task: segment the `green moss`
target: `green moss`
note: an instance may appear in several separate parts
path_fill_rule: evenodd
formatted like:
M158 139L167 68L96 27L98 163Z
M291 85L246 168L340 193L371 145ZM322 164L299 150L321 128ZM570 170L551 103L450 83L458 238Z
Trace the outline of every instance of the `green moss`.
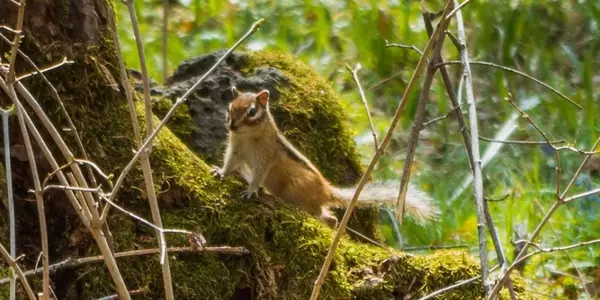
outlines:
M333 232L314 218L294 207L268 199L260 202L243 201L238 196L243 186L232 178L221 182L211 176L209 166L187 147L177 135L190 134L184 107L180 109L170 127L162 130L153 145L151 162L164 225L169 228L183 228L202 233L210 245L244 246L250 251L250 255L236 256L202 253L169 256L177 299L229 299L236 295L248 295L262 299L307 299L331 242ZM273 108L277 120L286 135L307 154L333 183L350 183L355 181L361 169L350 131L344 121L346 116L330 86L311 69L288 56L279 54L249 53L247 67L244 72L250 73L259 67L267 65L279 68L291 79L290 85L281 89L281 99ZM464 253L442 252L429 256L409 256L398 253L400 258L390 261L391 254L386 250L344 238L334 258L331 269L322 290L320 299L360 298L365 299L391 299L397 295L419 295L472 276L478 272L477 264ZM101 47L88 47L77 51L76 68L66 67L56 71L64 101L81 134L89 155L105 172L117 174L131 157L135 145L124 96L107 85L110 77L116 78L114 50L106 40ZM118 259L118 264L129 288L149 287L149 298L162 298L162 280L157 256ZM153 230L112 210L109 220L117 251L157 247ZM83 285L81 298L96 298L114 293L110 277L103 264L90 264L79 267L77 279ZM118 196L119 203L146 219L150 219L141 172L137 166L129 175ZM59 128L65 124L64 116L55 109L54 100L47 100L43 104ZM480 296L481 291L469 286L454 290L451 298L461 298L465 295ZM91 240L76 245L83 255L97 255L98 251ZM170 246L188 246L187 236L170 235L166 238ZM39 99L47 99L47 89L35 78L31 83ZM366 282L373 276L382 278L382 283L368 288ZM140 124L144 124L143 104L138 102L136 106ZM159 101L159 107L168 108L164 99ZM76 145L73 138L67 136L68 144Z
M188 141L191 139L191 135L193 131L194 125L190 115L188 112L189 110L188 106L184 102L174 113L170 119L167 123L167 125L175 135L183 141ZM168 99L164 98L159 98L153 102L153 110L155 114L163 118L174 104Z

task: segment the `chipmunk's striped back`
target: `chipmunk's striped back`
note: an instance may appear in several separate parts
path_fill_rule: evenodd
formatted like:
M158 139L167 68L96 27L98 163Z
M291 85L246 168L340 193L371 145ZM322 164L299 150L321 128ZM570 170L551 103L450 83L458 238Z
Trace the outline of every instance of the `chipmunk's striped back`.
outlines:
M316 167L282 135L277 127L268 107L269 92L265 90L258 93L240 93L233 87L234 102L230 105L228 115L229 141L225 156L223 168L215 171L223 177L233 171L239 171L249 184L244 196L249 197L255 194L259 187L263 187L274 196L282 200L297 205L334 228L337 224L337 219L329 212L329 207L347 204L352 199L355 189L334 187L324 178ZM438 213L431 198L421 191L413 187L409 187L406 203L407 212L420 222L434 218ZM399 188L397 184L385 183L366 184L359 198L360 204L387 203L396 203Z

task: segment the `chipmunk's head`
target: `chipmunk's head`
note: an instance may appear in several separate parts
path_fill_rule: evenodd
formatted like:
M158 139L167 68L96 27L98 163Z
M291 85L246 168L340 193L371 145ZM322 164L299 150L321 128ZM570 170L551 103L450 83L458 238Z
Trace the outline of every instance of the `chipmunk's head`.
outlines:
M228 127L230 131L238 133L244 132L268 119L268 108L269 92L268 90L264 90L258 93L241 93L234 87L232 87L233 100L229 107L227 118Z

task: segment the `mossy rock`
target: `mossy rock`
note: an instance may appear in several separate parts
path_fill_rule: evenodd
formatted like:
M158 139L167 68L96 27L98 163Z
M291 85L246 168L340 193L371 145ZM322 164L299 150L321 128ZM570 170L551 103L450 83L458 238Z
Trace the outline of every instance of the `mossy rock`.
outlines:
M239 256L203 253L169 255L176 299L307 299L331 242L333 231L312 217L294 207L269 200L257 202L243 201L238 197L243 185L234 178L221 182L211 177L209 164L218 163L223 146L224 128L212 136L194 124L192 97L188 106L180 108L172 122L160 132L153 145L151 161L164 227L183 228L202 233L210 245L243 246L250 254ZM310 68L289 55L266 53L240 53L230 57L224 67L239 75L239 81L221 82L213 76L217 85L200 90L193 95L200 98L221 91L220 106L229 101L221 89L232 83L244 88L269 88L274 96L273 112L284 133L320 168L328 179L339 184L352 184L362 172L350 133L345 124L345 116L331 87ZM136 149L124 94L114 84L118 75L115 53L106 23L106 10L99 15L97 39L77 41L78 35L58 35L51 38L27 34L22 47L41 66L49 64L52 57L61 57L67 44L73 63L53 71L53 81L78 129L90 158L107 173L119 174ZM384 249L343 237L319 299L402 299L409 296L414 298L479 273L478 264L465 252L443 251L425 256L391 253ZM52 263L69 257L81 257L100 254L97 247L60 192L45 194ZM62 269L52 275L53 287L59 299L88 299L114 294L114 288L104 264L87 264L76 268ZM148 299L162 298L162 281L158 256L117 259L120 269L130 290L148 286ZM153 230L113 210L108 219L114 238L115 251L157 247ZM27 256L20 262L26 270L33 268L39 251L39 232L34 202L23 202L23 208L18 216L20 231L18 249ZM140 167L136 167L129 175L117 198L121 205L146 219L150 218ZM58 128L66 127L66 121L41 79L33 77L24 81ZM179 73L175 73L164 95L157 89L154 100L157 115L163 114L177 95L175 82L192 81L191 77L177 80ZM472 299L484 295L478 282L445 294L443 298ZM26 198L31 187L26 167L14 171L17 183L23 187L17 191L17 197ZM58 19L60 23L48 25L60 32L78 28L77 19ZM185 246L189 244L186 236L168 235L168 246ZM215 128L222 126L223 111L215 108L211 122ZM143 104L138 100L136 107L140 124L144 124ZM40 278L31 278L35 290L40 290ZM76 145L73 135L64 134L69 145ZM197 144L199 135L206 138L205 144ZM1 236L0 240L5 246L9 237ZM0 217L0 227L7 228L4 219ZM518 292L522 292L522 283L516 282ZM263 79L261 71L270 76L269 80ZM258 81L258 85L250 85L255 76ZM7 288L3 285L2 296L6 296ZM42 177L51 170L42 170Z

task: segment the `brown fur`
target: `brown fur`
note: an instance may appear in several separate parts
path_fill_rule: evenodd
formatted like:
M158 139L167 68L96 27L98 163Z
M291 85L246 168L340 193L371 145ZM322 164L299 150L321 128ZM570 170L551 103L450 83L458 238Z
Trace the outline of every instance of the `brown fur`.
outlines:
M296 205L332 226L337 225L337 219L328 212L328 206L339 202L330 192L329 183L312 163L292 146L280 132L268 110L268 105L260 105L259 94L249 93L240 94L237 90L233 90L234 96L237 96L231 104L228 116L228 124L230 132L228 145L223 166L219 173L225 176L236 170L244 170L243 165L253 173L245 177L250 179L249 186L245 195L250 196L256 192L258 188L262 186L272 195L285 201ZM256 119L249 118L248 111L253 105L256 110ZM265 91L260 93L269 93Z
M223 177L234 171L239 172L249 183L248 189L244 192L244 197L252 197L261 186L274 196L284 201L298 206L320 219L331 227L337 226L337 220L329 210L329 206L342 205L352 199L354 189L342 189L332 186L309 160L291 145L281 133L269 111L268 102L269 93L265 90L258 93L239 93L236 88L232 88L234 99L230 106L227 121L230 134L222 169L215 168L215 173ZM406 205L407 211L421 220L426 220L436 215L437 211L428 197L422 191L409 187ZM385 186L369 185L364 190L359 200L366 203L373 200L395 202L398 188Z

